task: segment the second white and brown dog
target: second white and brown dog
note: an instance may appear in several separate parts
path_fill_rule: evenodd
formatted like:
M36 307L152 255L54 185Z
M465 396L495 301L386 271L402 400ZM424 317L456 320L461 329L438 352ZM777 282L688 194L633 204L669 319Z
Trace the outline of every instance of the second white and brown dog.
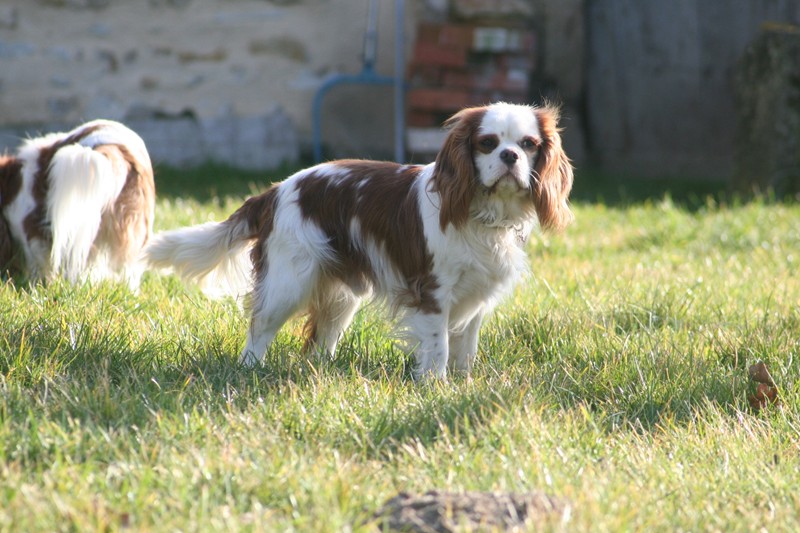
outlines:
M53 133L25 141L14 155L0 156L0 269L22 271L32 280L49 279L60 275L73 282L89 279L120 278L134 288L138 286L143 268L140 258L141 249L152 234L155 194L152 165L143 140L134 132L120 123L106 120L94 120L65 133Z
M363 299L376 297L387 303L411 344L416 361L415 378L445 377L448 369L469 372L477 355L479 329L484 318L523 275L528 265L523 245L537 223L544 229L562 229L573 217L567 202L573 179L572 165L562 148L558 127L558 110L552 106L534 107L501 103L461 111L445 123L450 132L434 163L424 166L344 159L303 170L248 201L226 220L157 234L144 252L153 267L170 267L186 278L238 287L250 285L251 322L241 359L244 364L259 363L281 326L296 313L307 312L307 346L331 356Z

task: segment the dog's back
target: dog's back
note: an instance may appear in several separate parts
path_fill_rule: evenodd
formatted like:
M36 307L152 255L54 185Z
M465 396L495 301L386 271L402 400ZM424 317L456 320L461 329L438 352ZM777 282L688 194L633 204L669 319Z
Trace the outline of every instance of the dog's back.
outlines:
M33 279L60 275L71 281L90 277L96 279L117 275L124 278L133 286L137 286L142 269L137 264L138 253L152 233L155 196L152 166L143 141L137 134L119 123L105 120L95 120L66 133L53 133L25 141L16 154L18 189L14 197L4 201L3 215L9 227L11 237L22 249L28 274Z

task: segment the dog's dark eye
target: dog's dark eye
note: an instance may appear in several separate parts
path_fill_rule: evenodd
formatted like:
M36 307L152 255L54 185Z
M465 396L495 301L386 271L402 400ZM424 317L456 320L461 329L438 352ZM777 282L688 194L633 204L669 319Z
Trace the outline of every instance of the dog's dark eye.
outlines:
M497 139L493 137L485 137L479 141L479 144L482 149L489 151L493 150L497 147L498 143Z
M522 140L520 144L522 148L526 150L530 150L536 148L537 144L536 143L533 139L529 138L526 138Z

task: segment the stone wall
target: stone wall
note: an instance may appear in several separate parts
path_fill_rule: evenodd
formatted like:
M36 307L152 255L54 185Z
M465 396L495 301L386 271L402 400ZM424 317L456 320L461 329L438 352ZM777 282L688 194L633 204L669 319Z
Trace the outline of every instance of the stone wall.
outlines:
M85 120L102 117L137 123L148 144L169 142L177 153L164 146L151 146L151 150L176 163L201 160L203 155L241 166L260 166L278 159L297 160L300 145L311 137L311 99L325 77L341 72L359 72L367 13L366 2L345 0L5 0L0 6L0 127L0 148L17 145L19 131L38 132L72 126ZM376 70L391 75L393 68L394 12L385 1L379 17L379 37ZM359 107L368 111L381 108L385 95L365 89L358 95ZM171 130L179 136L165 139ZM244 142L248 143L248 149L235 146ZM263 149L271 154L250 153ZM353 108L352 100L342 105Z

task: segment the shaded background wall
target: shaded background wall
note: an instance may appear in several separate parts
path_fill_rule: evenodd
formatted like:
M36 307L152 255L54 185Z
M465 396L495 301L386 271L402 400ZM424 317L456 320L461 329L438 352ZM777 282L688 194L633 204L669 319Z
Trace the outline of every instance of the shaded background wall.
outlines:
M250 168L267 168L308 155L312 131L311 102L318 87L333 74L360 72L368 0L145 0L134 2L103 0L5 0L0 6L0 147L14 147L25 134L65 128L99 116L126 121L143 135L155 160L184 165L212 159ZM528 53L533 57L525 88L531 103L546 97L564 102L565 145L579 165L642 176L691 176L726 180L732 173L736 119L733 86L734 64L765 21L789 25L800 23L800 3L796 0L503 0L406 0L405 55L410 63L422 25L429 23L524 28L535 35ZM391 88L346 86L329 93L323 109L324 138L328 156L391 158L393 153ZM393 1L381 0L378 21L376 72L393 75L395 28Z
M587 55L586 60L586 105L588 149L596 163L608 170L647 175L683 175L728 179L733 171L735 134L737 117L734 102L734 75L736 63L764 23L797 24L800 20L800 2L792 0L590 0L586 4Z

